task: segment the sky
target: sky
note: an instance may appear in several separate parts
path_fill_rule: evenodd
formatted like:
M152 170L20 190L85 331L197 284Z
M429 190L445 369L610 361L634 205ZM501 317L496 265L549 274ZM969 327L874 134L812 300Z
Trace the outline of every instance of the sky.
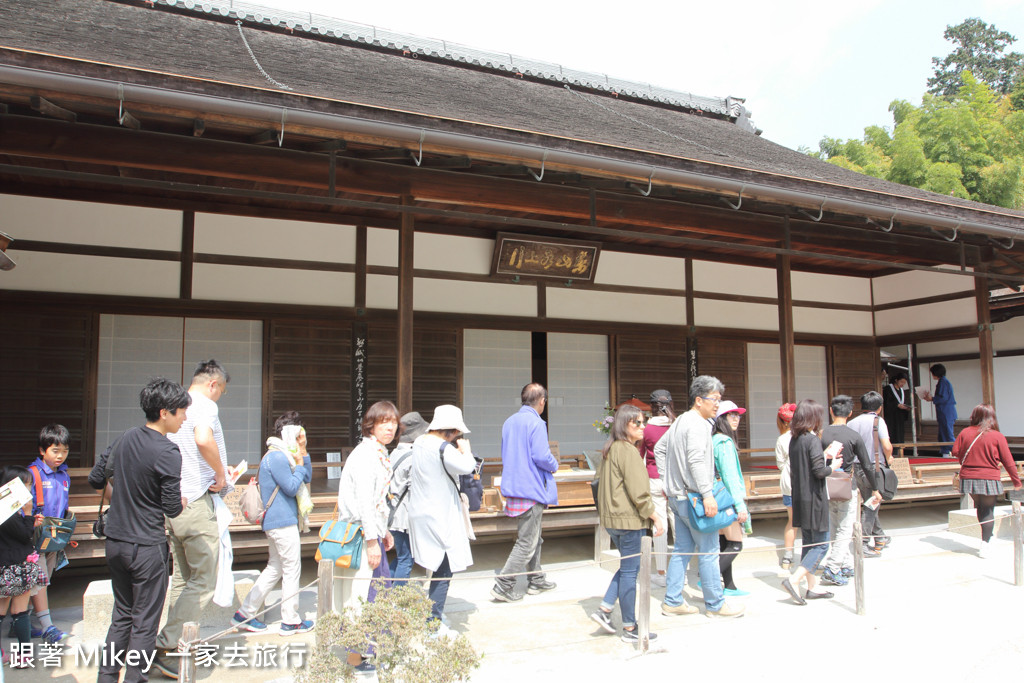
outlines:
M933 69L931 57L945 57L953 48L942 36L947 26L975 16L1017 37L1016 51L1024 50L1024 0L831 0L722 1L654 0L638 3L567 0L520 0L504 3L475 0L386 0L382 2L346 2L342 0L259 0L250 4L329 16L414 35L457 42L472 47L557 63L563 66L701 95L742 97L765 138L795 149L805 147L816 150L822 137L861 138L867 125L893 126L888 104L898 98L919 104Z

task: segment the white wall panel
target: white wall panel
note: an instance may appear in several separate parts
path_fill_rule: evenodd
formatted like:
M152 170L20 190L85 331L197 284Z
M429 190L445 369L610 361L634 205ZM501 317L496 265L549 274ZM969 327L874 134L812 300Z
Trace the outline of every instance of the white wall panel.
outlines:
M974 298L879 311L875 312L876 336L971 325L977 324L977 313Z
M875 305L879 305L965 291L974 292L974 277L968 276L922 271L906 271L900 273L874 278L872 284Z
M780 348L778 344L747 343L747 389L749 402L748 411L744 417L748 422L751 448L766 448L773 447L778 436L776 424L776 415L782 401Z
M201 253L222 254L255 257L321 261L339 263L355 263L355 242L356 228L352 226L243 216L197 213L195 219L195 251Z
M1017 350L1024 349L1024 317L1016 317L1004 322L997 323L993 332L993 346L996 351ZM977 351L977 344L975 341L975 351Z
M794 300L830 302L864 305L871 305L871 280L867 278L834 275L796 271L792 271L791 276L791 282Z
M180 264L175 262L32 252L19 252L13 243L7 252L18 265L15 269L3 273L0 283L4 289L109 295L155 297L178 297L180 290Z
M182 213L177 211L124 206L109 204L6 195L0 195L0 214L3 218L2 230L16 239L163 250L180 251L181 245Z
M398 278L394 276L374 275L368 273L366 288L366 308L373 308L391 310L397 310L398 288Z
M565 319L667 324L672 325L686 325L685 299L681 297L657 296L549 287L546 292L548 317Z
M425 233L415 233L414 256L415 268L430 270L442 270L453 269L459 272L486 275L490 275L494 246L494 240Z
M917 345L917 355L920 357L940 357L944 355L956 355L968 353L979 354L979 345L977 337L973 338L921 343ZM906 355L906 347L901 347L901 354Z
M608 337L603 335L549 333L547 337L548 345L548 407L549 439L559 442L561 455L581 454L586 450L600 449L607 438L592 426L594 421L604 415L604 407L609 399Z
M372 265L394 267L398 267L398 231L378 228L367 228L367 264Z
M795 332L804 333L811 333L853 335L870 337L873 333L872 324L872 314L867 311L853 311L847 310L794 307L793 311Z
M194 268L193 295L196 299L274 303L303 305L354 306L354 274L344 273L217 265L213 264L196 264Z
M721 263L699 260L693 260L695 290L742 295L769 297L777 297L777 282L775 269Z
M931 376L929 367L936 363L942 363L947 369L947 377L953 389L958 419L969 419L972 409L982 401L980 360L947 361L939 360L925 364L919 364L918 368L922 386L926 386L934 393L936 382ZM927 420L935 420L935 414L934 405L929 402L921 401L921 418ZM999 382L999 374L996 378L997 393ZM1004 409L1011 409L1010 405L1004 405Z
M414 278L414 297L415 311L522 316L537 316L537 290L531 286L478 282L455 281L421 278Z
M685 259L646 255L604 250L600 254L595 282L601 284L648 287L655 287L681 290L685 289Z
M1024 384L1021 380L1024 376L1024 356L994 358L995 394L997 415L1001 432L1007 436L1024 436L1024 412L1018 408L1024 404Z
M707 327L735 328L765 330L777 330L779 322L778 308L772 305L703 299L697 298L694 302L695 325Z

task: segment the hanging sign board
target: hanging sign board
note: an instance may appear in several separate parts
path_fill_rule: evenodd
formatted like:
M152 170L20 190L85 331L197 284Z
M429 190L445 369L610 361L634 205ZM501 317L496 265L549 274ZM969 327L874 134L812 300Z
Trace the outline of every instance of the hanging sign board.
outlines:
M491 275L515 275L532 278L538 277L589 282L593 281L600 250L600 243L549 238L534 239L515 234L498 233L496 241Z

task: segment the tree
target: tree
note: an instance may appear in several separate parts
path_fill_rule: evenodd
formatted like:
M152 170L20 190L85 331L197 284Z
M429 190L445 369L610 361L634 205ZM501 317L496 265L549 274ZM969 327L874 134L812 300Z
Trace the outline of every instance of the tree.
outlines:
M955 96L963 85L962 74L968 70L980 81L999 94L1008 94L1019 80L1024 66L1024 55L1018 52L1002 53L1017 40L1008 32L998 30L994 25L987 24L979 18L969 18L955 26L947 26L943 36L957 47L944 58L933 57L934 76L928 79L928 92L945 97Z

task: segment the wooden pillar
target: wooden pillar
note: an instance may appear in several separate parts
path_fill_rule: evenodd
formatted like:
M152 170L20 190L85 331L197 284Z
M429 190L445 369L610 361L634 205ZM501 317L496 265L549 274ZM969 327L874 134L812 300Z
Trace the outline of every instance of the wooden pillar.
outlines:
M179 297L184 300L192 300L194 257L195 212L186 210L183 214L179 293Z
M398 409L400 414L412 411L413 343L413 319L414 303L413 299L414 239L414 216L410 213L402 213L399 233L399 256L398 260L399 278L398 294L397 377L397 393ZM402 205L409 206L412 202L412 198L405 194L402 199Z
M779 341L780 347L782 402L797 402L796 391L793 304L791 277L791 256L780 254L777 258L777 290L779 314ZM789 220L787 216L784 220L784 246L787 250L791 248Z
M989 304L989 293L988 278L976 277L975 282L979 346L982 395L983 402L994 406L994 373L992 328Z

